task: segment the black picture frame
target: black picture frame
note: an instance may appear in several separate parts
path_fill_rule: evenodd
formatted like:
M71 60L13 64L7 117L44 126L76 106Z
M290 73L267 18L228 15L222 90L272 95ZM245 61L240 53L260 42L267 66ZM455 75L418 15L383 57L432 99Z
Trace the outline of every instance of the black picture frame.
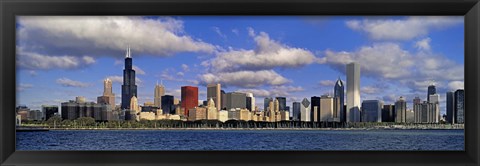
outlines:
M457 165L470 166L479 165L480 154L479 107L479 86L480 61L479 57L480 41L480 5L477 0L201 0L90 0L0 0L1 37L0 76L0 165L153 165L301 165L448 165ZM15 151L15 101L16 97L15 48L15 19L16 15L465 15L465 99L466 103L465 122L465 151Z

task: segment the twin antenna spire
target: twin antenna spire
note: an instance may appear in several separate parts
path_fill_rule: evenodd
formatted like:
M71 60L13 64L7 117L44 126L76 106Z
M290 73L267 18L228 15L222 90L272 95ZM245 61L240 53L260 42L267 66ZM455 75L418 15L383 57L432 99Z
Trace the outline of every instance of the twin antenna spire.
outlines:
M131 52L130 45L128 45L128 47L126 51L126 58L131 58Z

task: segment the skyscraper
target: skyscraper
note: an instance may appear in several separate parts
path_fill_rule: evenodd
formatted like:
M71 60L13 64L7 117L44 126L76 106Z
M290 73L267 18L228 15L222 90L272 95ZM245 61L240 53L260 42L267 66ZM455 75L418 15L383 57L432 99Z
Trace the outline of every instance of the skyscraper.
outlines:
M310 103L307 98L304 98L301 103L300 108L300 120L302 121L309 122L311 118L310 117Z
M133 67L130 47L129 46L126 52L125 65L123 72L123 77L122 94L122 98L121 109L130 109L130 101L133 96L137 97L137 87L135 83L135 70L133 70Z
M413 104L421 104L421 100L418 96L413 99Z
M446 121L449 123L455 123L455 117L454 112L455 108L454 103L454 92L447 92L446 95L446 115L447 113Z
M292 110L293 114L292 119L294 121L300 121L301 118L300 117L301 113L300 112L301 103L299 102L293 102L292 105L293 109Z
M286 109L286 97L276 97L277 101L278 99L279 105L279 110L281 111L285 111Z
M163 83L163 82L162 80L160 84L158 84L158 80L156 86L155 84L154 95L154 106L159 107L157 108L161 108L162 104L161 103L161 97L165 95L165 89Z
M189 110L198 106L198 87L190 86L182 86L181 89L181 106L184 110L184 115L189 115L188 112Z
M265 97L267 98L264 98L264 109L263 107L264 111L267 111L269 106L269 102L272 101L273 101L273 99L269 97Z
M323 95L320 97L320 101L319 106L320 104L319 111L319 121L323 122L328 121L333 121L334 115L334 98L328 95Z
M217 83L218 84L208 84L207 87L207 102L209 99L213 99L214 102L217 109L220 110L222 105L221 90L221 84Z
M242 108L240 109L246 108L246 95L245 93L235 92L230 92L226 94L226 106L227 110L238 108Z
M44 115L44 120L47 120L55 115L59 113L59 109L57 105L42 105L42 111Z
M395 122L400 123L405 123L406 121L406 109L407 111L406 104L406 100L401 96L395 103Z
M107 104L111 106L112 108L115 107L115 95L112 91L112 81L108 78L104 80L104 91L102 96L97 97L97 103L100 104Z
M251 111L255 111L255 96L254 98L253 93L246 93L247 99L247 109L249 109ZM248 104L248 100L250 103L251 104Z
M436 88L434 84L432 84L428 86L427 97L427 102L430 102L430 95L436 94Z
M174 97L175 96L169 95L164 95L162 96L161 97L161 107L164 115L165 114L175 114Z
M455 91L454 96L455 118L455 122L458 123L464 123L465 103L464 105L464 90L462 89L460 89Z
M310 105L310 116L312 123L314 119L320 119L320 109L321 111L320 102L320 97L314 96L312 96L310 102L311 102ZM317 110L313 109L316 107L317 107ZM316 118L315 116L316 114ZM315 112L316 111L318 112Z
M220 110L225 109L226 109L226 94L224 90L221 90L221 96L220 94L221 98L221 106Z
M346 121L349 122L360 122L360 70L360 66L357 62L353 62L349 64L348 64L346 68L347 76L347 107L346 114L347 112Z
M340 107L336 108L336 111L339 112L340 116L340 118L339 116L341 122L345 122L346 119L345 114L346 114L344 109L344 97L345 99L344 92L345 88L343 83L341 79L339 78L338 78L335 85L334 90L334 98L338 98L339 103Z
M364 100L362 103L362 122L382 122L382 112L383 102L378 100Z
M384 105L382 109L382 122L393 122L395 121L394 116L394 105Z

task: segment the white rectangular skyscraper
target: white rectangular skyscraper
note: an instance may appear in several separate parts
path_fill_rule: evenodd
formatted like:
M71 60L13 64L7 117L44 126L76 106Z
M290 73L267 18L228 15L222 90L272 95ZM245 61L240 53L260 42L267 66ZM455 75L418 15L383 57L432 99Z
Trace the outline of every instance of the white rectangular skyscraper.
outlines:
M360 104L361 106L360 97L360 66L357 62L353 62L349 64L348 63L346 68L347 78L347 100L346 121L349 122L360 122Z

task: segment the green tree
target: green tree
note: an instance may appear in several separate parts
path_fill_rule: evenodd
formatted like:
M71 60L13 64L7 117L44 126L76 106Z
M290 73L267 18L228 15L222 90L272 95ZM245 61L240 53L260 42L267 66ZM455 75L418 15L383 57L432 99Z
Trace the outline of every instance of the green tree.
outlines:
M81 117L77 119L77 123L81 126L94 126L95 124L95 119L91 117Z
M50 117L47 121L47 124L52 127L54 127L59 126L62 120L63 119L59 116L52 116L54 117Z

